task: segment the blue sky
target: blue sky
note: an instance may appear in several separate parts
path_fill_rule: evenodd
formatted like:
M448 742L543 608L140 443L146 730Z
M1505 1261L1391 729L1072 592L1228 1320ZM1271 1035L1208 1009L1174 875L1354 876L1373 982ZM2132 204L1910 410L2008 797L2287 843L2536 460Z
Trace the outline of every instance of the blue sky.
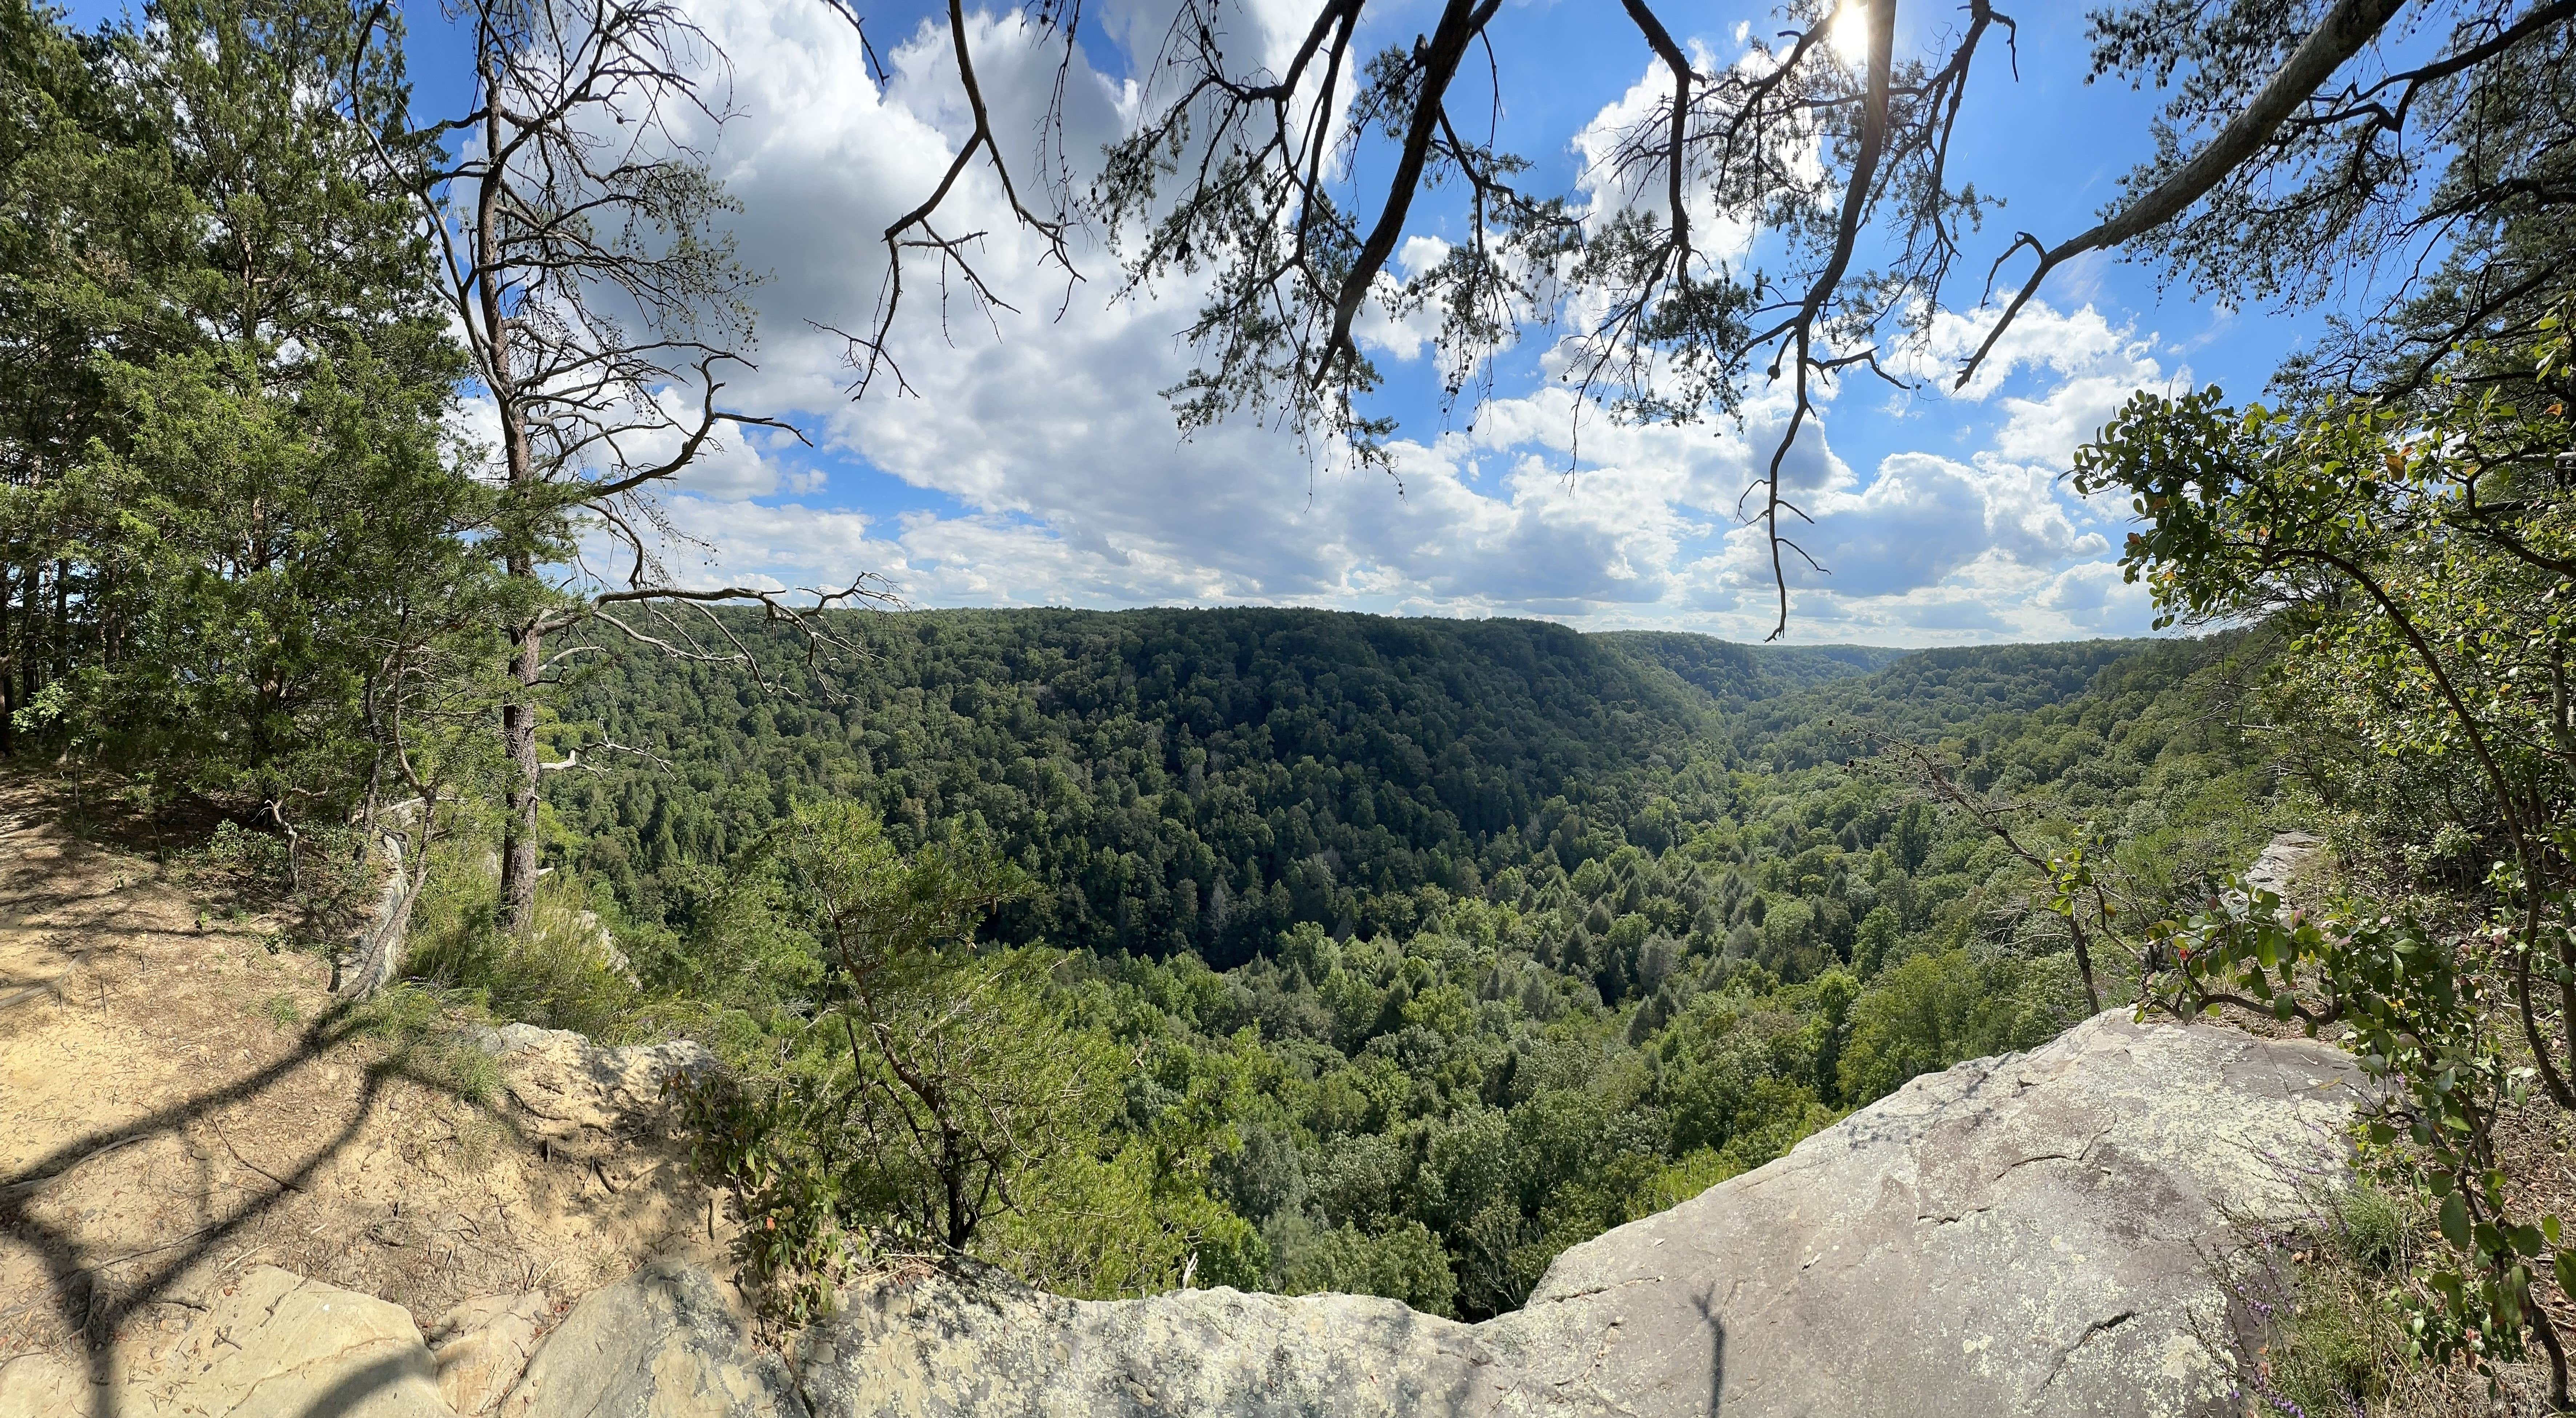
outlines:
M1401 420L1394 478L1310 459L1283 433L1245 424L1179 439L1159 392L1187 369L1188 292L1120 303L1110 257L1094 249L1069 293L999 221L988 262L1026 314L959 322L951 339L929 318L907 323L901 346L919 398L844 399L840 344L811 324L864 325L884 270L873 234L927 188L964 125L928 6L868 8L871 38L898 73L882 91L863 75L845 25L818 0L686 0L729 55L737 118L713 140L714 166L745 206L735 229L744 259L763 272L761 370L733 392L807 429L812 449L741 439L666 503L697 542L673 548L672 571L690 580L824 585L876 570L918 605L1291 603L1413 614L1547 616L1587 628L1656 626L1755 639L1769 628L1770 591L1733 504L1765 439L1766 394L1751 390L1751 427L1623 431L1593 420L1569 478L1565 407L1530 345L1506 355L1471 435L1463 414L1443 418L1433 363L1405 331L1378 321L1373 352L1389 377L1379 408ZM1808 539L1834 574L1799 577L1788 639L1924 645L2143 633L2148 613L2111 565L2125 509L2083 506L2055 478L2070 452L2130 390L2212 382L2249 397L2308 327L2275 311L2229 312L2187 290L2159 291L2154 271L2105 259L2062 271L2008 343L2006 370L1963 398L1853 383L1829 407L1806 497L1821 519ZM2148 146L2155 94L2090 84L2077 6L2022 7L2018 80L1995 48L1974 85L1952 168L2004 200L1964 263L1980 273L2019 228L2053 240L2086 226ZM1649 78L1649 55L1608 0L1509 0L1493 31L1505 89L1501 145L1536 160L1530 186L1575 192L1584 184L1576 138ZM1077 154L1115 136L1128 57L1111 37L1155 31L1168 0L1120 0L1086 14L1088 74L1078 74L1071 115ZM463 54L435 5L412 4L412 66L424 108L462 98ZM989 86L1053 68L1008 12L974 12L972 41ZM1738 26L1778 27L1763 7L1665 7L1676 34L1720 65L1743 53ZM1437 13L1429 0L1373 9L1367 47L1408 39ZM1245 31L1283 35L1312 12L1299 0L1248 0ZM1905 0L1898 50L1927 44L1956 7ZM1034 132L1028 104L1003 102L1005 131ZM1976 334L1971 316L1925 366Z

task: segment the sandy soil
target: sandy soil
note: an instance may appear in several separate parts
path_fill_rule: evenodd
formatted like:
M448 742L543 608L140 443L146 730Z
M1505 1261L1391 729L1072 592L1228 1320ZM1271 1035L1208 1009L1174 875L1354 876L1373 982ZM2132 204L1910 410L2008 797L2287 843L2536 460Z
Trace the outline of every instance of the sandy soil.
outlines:
M668 1131L568 1148L502 1093L487 1107L453 1092L455 1045L361 1028L362 1016L328 994L328 963L277 944L274 918L203 899L204 887L137 852L85 839L62 826L59 793L41 781L0 777L0 1362L37 1350L79 1360L99 1380L142 1366L222 1287L253 1265L270 1264L405 1305L425 1327L468 1298L543 1289L561 1309L652 1255L680 1249L714 1260L708 1193L691 1178Z

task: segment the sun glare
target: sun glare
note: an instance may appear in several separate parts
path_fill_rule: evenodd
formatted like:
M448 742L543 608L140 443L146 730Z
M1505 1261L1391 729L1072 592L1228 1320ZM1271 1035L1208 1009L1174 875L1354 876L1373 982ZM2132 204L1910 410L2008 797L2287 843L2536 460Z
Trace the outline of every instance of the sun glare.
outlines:
M1836 54L1844 63L1856 66L1865 62L1868 54L1869 36L1867 18L1867 4L1862 0L1846 0L1838 7L1832 23L1829 42Z

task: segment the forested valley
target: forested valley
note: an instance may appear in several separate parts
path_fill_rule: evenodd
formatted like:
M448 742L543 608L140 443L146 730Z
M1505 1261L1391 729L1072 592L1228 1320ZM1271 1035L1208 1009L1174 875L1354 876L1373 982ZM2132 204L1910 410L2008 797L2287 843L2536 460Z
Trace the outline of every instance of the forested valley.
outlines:
M2060 852L2107 828L2143 902L2186 903L2246 863L2292 788L2242 723L2236 681L2260 669L2267 636L1924 652L1742 647L1687 634L1578 634L1540 622L1392 620L1315 611L917 612L851 618L846 659L807 665L784 634L760 648L775 677L627 654L585 670L565 708L564 742L617 745L550 783L550 861L634 965L642 995L567 984L467 930L427 957L514 1012L600 1030L654 994L705 1005L701 1028L755 1076L802 1027L821 961L781 923L792 895L774 862L802 804L857 804L896 855L975 840L1027 883L991 914L987 948L1038 956L1043 991L1066 1011L1051 1048L1111 1060L1116 1093L976 1248L1068 1293L1123 1294L1180 1282L1389 1294L1430 1312L1478 1317L1514 1307L1560 1249L1752 1167L1924 1070L2042 1042L2091 1011L2063 918L2030 903L2036 869L1884 753L1917 744L1965 790L2018 804L2022 845ZM781 1218L815 1219L777 1182ZM2105 964L2103 999L2135 995Z

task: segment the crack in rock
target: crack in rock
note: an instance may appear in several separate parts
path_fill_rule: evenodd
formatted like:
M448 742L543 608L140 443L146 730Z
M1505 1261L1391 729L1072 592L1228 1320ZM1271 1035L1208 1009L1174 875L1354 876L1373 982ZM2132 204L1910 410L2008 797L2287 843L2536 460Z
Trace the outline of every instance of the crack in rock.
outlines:
M2093 1322L2070 1344L2058 1354L2049 1373L2039 1386L2039 1391L2044 1392L2058 1380L2077 1352L2094 1338L2126 1323L2136 1317L2137 1312L2133 1309L2120 1311L2106 1318Z
M2111 1130L2107 1127L2096 1131L2076 1154L2054 1153L2040 1154L2023 1158L2008 1165L1989 1179L1989 1186L2021 1167L2045 1161L2066 1161L2080 1163L2088 1159L2093 1151Z

